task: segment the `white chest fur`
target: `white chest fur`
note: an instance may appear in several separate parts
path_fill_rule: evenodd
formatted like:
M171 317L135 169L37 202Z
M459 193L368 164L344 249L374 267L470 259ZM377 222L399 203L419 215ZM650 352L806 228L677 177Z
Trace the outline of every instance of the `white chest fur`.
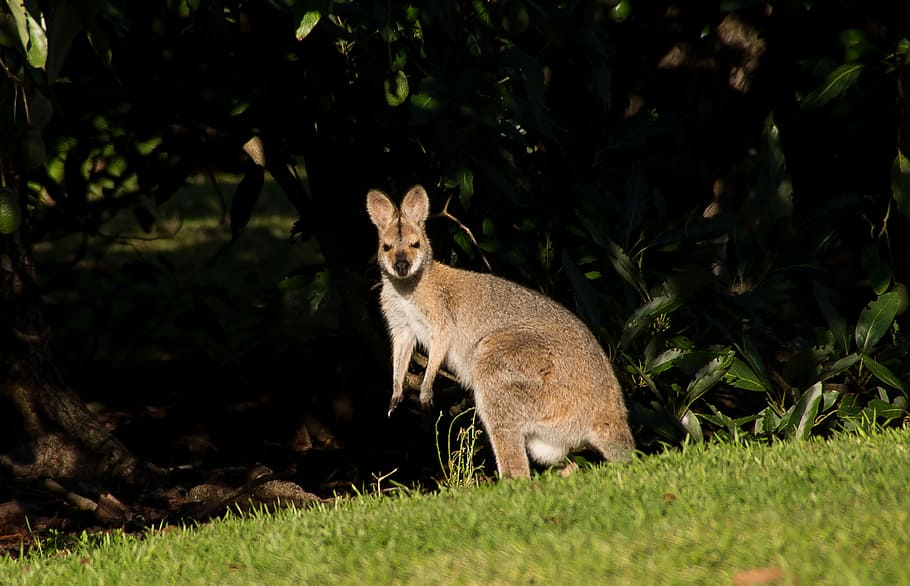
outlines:
M393 336L409 333L413 335L420 347L427 352L432 351L431 342L434 338L444 352L442 358L443 362L459 379L462 383L468 385L470 380L470 365L462 349L459 336L455 335L457 330L449 329L447 322L437 319L435 322L427 317L425 311L412 295L403 295L390 283L384 283L382 295L383 312ZM435 323L436 331L430 324ZM442 331L437 328L447 328Z
M400 294L390 283L384 283L382 297L384 313L388 322L389 327L392 332L399 330L408 330L413 333L418 343L425 349L429 349L432 332L428 321L424 313L414 301L413 296L407 296Z

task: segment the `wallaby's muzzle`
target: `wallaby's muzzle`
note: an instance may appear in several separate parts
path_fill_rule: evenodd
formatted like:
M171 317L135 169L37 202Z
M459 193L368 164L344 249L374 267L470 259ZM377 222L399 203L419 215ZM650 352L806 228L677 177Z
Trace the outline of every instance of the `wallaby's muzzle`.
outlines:
M410 269L411 263L407 259L399 257L394 264L394 268L399 277L406 277Z

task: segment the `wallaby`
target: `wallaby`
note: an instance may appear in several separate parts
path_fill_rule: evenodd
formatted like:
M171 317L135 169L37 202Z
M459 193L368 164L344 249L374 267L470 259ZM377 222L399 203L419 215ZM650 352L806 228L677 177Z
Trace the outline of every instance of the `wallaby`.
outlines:
M378 260L382 275L381 306L392 340L393 388L389 416L402 401L406 374L416 343L429 353L419 399L425 407L432 403L432 384L443 362L465 387L473 391L477 412L490 438L500 477L530 477L529 455L541 465L560 463L570 451L592 446L609 461L628 461L634 446L621 389L609 361L592 333L576 316L550 298L501 278L451 267L434 260L424 224L429 214L429 199L422 185L409 189L399 208L379 189L367 193L367 212L379 235Z

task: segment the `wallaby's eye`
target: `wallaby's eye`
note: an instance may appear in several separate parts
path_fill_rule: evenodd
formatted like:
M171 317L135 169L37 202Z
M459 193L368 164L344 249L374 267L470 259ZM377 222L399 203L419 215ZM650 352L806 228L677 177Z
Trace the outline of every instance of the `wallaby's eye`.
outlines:
M383 251L388 252L393 247L389 244L383 244Z
M416 249L420 248L420 242L418 241L416 241L411 244L411 247Z

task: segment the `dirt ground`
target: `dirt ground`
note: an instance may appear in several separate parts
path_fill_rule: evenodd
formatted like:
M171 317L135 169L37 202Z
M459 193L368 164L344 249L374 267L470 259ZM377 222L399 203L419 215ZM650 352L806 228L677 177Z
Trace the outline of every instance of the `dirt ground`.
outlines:
M225 511L291 505L301 507L357 491L372 491L390 487L389 480L434 489L440 470L435 449L434 416L419 412L414 404L386 419L386 397L379 390L374 400L362 405L342 393L324 402L294 388L293 381L272 381L265 389L229 370L192 374L188 365L176 365L142 373L108 373L108 380L133 381L128 393L118 386L91 385L92 390L81 389L95 413L135 454L164 472L156 483L138 487L94 486L60 480L24 482L0 478L0 551L17 557L39 538L65 545L66 539L87 532L122 530L140 534L145 528L199 521L222 515Z

